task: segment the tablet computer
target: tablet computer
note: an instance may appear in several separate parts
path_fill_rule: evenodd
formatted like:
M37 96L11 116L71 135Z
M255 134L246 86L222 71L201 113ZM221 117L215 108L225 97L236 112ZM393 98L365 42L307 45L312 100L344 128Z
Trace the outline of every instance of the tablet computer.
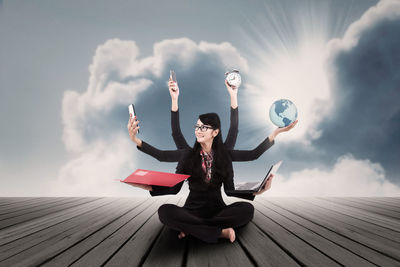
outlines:
M271 166L268 171L264 178L263 177L262 181L256 182L247 182L239 183L235 184L235 192L239 191L240 192L246 192L250 193L259 192L267 181L267 179L271 173L275 175L279 168L282 163L282 160Z

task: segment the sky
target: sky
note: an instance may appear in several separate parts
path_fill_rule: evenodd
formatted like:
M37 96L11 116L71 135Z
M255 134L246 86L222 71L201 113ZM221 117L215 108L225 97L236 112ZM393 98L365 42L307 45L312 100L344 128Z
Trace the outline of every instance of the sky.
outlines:
M175 70L180 90L179 105L182 132L190 145L195 141L193 127L200 113L217 112L222 120L221 135L226 136L229 125L229 96L224 84L224 72L239 68L243 81L238 92L239 114L239 133L235 149L253 149L275 128L268 116L269 107L277 99L289 99L297 106L299 123L294 129L277 137L274 145L255 161L234 163L235 182L262 180L270 165L282 160L282 165L269 190L261 196L400 196L400 72L400 0L313 0L197 1L36 1L2 0L0 4L0 196L125 196L150 195L146 191L120 183L114 179L123 179L138 168L169 172L175 172L176 163L162 163L139 151L129 137L126 126L128 121L128 105L134 103L141 127L140 138L161 150L176 149L171 136L170 121L171 102L167 86L170 68ZM188 189L186 184L179 194L186 194Z

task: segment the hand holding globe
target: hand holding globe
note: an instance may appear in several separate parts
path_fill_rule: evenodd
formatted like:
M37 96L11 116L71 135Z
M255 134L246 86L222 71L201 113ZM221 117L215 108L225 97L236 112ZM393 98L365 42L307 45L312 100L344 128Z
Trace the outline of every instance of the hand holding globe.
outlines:
M287 126L292 123L297 119L297 109L296 107L290 100L286 99L282 99L275 101L271 106L269 111L269 115L271 120L275 125L279 127L283 127Z
M270 135L270 139L274 139L278 134L283 132L288 131L294 127L298 123L297 116L298 115L296 106L289 100L285 99L281 99L274 102L271 106L269 111L269 115L272 123L279 127Z

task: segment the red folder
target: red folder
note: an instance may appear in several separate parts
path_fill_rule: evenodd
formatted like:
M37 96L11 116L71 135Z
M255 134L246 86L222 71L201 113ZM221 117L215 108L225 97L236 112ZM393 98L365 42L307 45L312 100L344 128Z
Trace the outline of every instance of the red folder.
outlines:
M171 187L188 178L190 175L177 174L171 173L153 171L140 169L138 169L130 175L125 179L119 181L126 183L134 183L150 185L155 185Z

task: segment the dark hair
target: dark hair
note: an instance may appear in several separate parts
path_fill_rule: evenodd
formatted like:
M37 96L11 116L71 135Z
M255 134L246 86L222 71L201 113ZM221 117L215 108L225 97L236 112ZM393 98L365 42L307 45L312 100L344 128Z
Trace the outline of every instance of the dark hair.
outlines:
M212 144L212 149L214 154L213 159L211 184L217 185L224 181L229 175L228 171L229 169L229 154L224 145L222 138L221 125L219 116L215 113L208 113L199 115L199 119L202 123L206 125L210 125L214 130L219 129L219 133L215 137ZM193 176L205 178L205 175L202 169L201 164L201 159L200 150L202 149L200 143L196 140L192 149L192 151L188 157L186 172L190 172Z

